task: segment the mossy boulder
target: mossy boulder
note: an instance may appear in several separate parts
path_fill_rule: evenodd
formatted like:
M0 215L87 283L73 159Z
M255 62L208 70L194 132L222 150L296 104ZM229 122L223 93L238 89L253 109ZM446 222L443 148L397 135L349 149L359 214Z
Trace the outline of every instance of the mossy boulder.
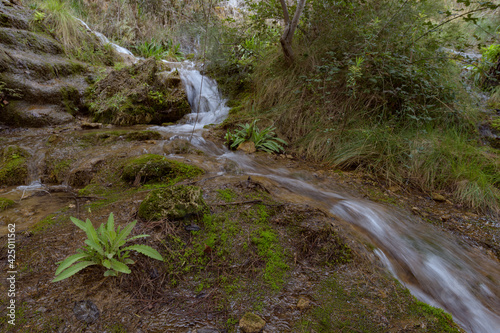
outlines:
M0 197L0 212L4 211L9 208L13 206L15 203L14 201L6 198Z
M206 206L202 196L202 192L201 188L194 186L188 186L181 185L159 189L150 192L146 198L139 207L138 216L147 220L156 220L165 219L174 220L183 218L188 215L201 213L205 210Z
M128 160L124 166L122 175L122 179L128 182L151 183L157 182L179 180L194 177L198 175L203 174L203 170L195 166L188 165L184 163L168 159L164 156L152 154L146 154Z
M27 151L17 146L7 146L2 152L0 163L0 185L16 185L25 184L28 174L27 159L30 155Z
M147 124L160 124L168 122L175 122L191 111L185 91L183 87L177 70L172 70L163 63L152 58L127 67L113 71L93 86L87 93L87 104L93 116L95 121L120 125Z

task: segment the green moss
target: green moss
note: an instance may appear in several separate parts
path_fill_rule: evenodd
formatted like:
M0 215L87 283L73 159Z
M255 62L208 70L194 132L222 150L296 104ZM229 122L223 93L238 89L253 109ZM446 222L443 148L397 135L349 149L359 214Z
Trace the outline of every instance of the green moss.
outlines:
M266 262L266 265L264 273L264 279L270 284L272 288L276 290L280 289L284 282L284 274L288 271L289 267L286 263L284 251L275 232L271 229L264 228L255 233L255 237L252 237L252 241L257 247L259 256Z
M146 130L144 131L138 131L128 132L126 135L126 139L130 141L138 141L153 140L157 140L162 139L162 135L159 132L150 130Z
M491 121L491 125L495 130L500 131L500 117L496 117Z
M232 201L236 198L237 194L233 191L230 189L219 190L221 189L217 190L216 190L218 194L217 196L221 199L227 202L231 202Z
M168 181L172 182L187 178L191 178L199 175L203 173L203 170L195 166L191 166L178 161L170 160L160 155L146 154L139 157L133 158L127 161L123 168L122 179L129 182L133 182L139 177L142 183L148 183L164 181Z
M14 201L6 198L0 197L0 212L4 211L9 208L13 206L15 203Z
M199 214L203 212L206 208L206 205L203 199L201 188L194 186L174 186L169 188L158 189L150 192L146 198L139 207L138 216L147 220L151 220L170 219L170 220L183 218L188 215Z
M30 154L25 150L17 146L8 146L2 153L2 158L0 164L0 185L15 185L24 184L28 175L28 171L26 159Z
M40 221L34 225L31 229L34 235L35 234L43 232L48 228L54 225L65 223L68 219L68 218L65 214L61 214L53 213L55 214L50 214ZM66 208L61 211L65 211L68 209Z
M73 115L78 112L79 108L80 100L80 94L76 88L70 86L66 86L66 87L61 88L62 104L64 105L65 109L69 114Z
M3 13L0 13L0 27L4 27L9 28L13 25L12 24L9 16Z
M451 315L447 313L442 309L436 308L430 305L416 300L412 305L412 310L418 314L423 315L428 318L432 320L432 325L428 329L429 332L450 332L457 333L461 332L457 326L454 322Z

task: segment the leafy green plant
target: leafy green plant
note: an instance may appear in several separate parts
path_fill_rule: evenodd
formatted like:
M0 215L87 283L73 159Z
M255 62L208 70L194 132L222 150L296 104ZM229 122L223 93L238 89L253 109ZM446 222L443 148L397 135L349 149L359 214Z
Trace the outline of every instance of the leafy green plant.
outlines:
M37 10L34 14L33 19L34 22L39 23L43 22L47 15L44 13Z
M172 40L168 40L165 42L158 41L153 38L150 42L146 41L141 44L136 45L134 48L137 53L141 56L147 58L153 57L158 60L166 59L171 60L179 61L185 59L181 51L180 53L180 44L173 44Z
M61 262L55 273L56 277L51 282L56 282L65 279L75 274L86 267L93 265L99 265L103 266L107 269L103 276L116 276L120 273L124 273L128 274L131 272L127 265L135 262L129 258L129 253L133 250L158 260L163 260L163 257L154 249L148 246L140 244L136 244L121 248L127 242L140 238L149 237L149 235L138 235L127 239L130 233L133 229L137 221L133 221L122 229L119 226L115 231L113 212L109 216L106 226L102 223L97 230L93 227L92 222L88 219L84 222L73 217L70 218L72 222L86 233L88 238L84 241L86 245L83 249L79 249L77 254L71 255Z
M261 131L259 129L256 124L259 119L255 119L251 124L246 123L245 125L240 124L241 129L237 130L232 134L229 130L225 136L226 142L230 149L235 149L242 143L246 141L254 142L256 149L271 153L278 153L285 150L280 144L288 144L283 139L276 137L276 134L274 133L275 127L270 126Z

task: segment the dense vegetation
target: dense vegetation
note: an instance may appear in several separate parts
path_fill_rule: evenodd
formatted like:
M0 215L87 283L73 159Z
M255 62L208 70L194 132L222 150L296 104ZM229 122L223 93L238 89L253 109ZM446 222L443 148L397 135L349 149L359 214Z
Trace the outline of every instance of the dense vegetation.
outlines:
M477 130L480 123L488 123L491 128L498 131L500 121L497 116L481 112L487 107L480 104L471 90L482 89L491 94L489 108L498 108L500 99L498 86L499 30L498 2L451 0L434 1L396 0L360 1L356 0L330 1L307 1L293 40L295 58L292 64L285 61L279 43L283 27L283 13L280 1L244 1L246 9L233 9L231 13L217 1L100 1L66 0L74 14L82 18L96 30L141 55L159 58L180 59L194 51L230 97L233 109L224 129L232 130L259 117L259 126L274 126L278 134L288 143L287 152L318 162L324 162L337 167L369 171L387 181L416 188L425 192L447 191L458 201L473 209L495 214L500 211L500 180L498 150L485 145ZM461 57L449 49L464 51L481 51L484 56L480 62ZM61 3L65 1L52 0L38 6L42 11L52 2ZM291 16L296 8L293 4L289 9ZM55 15L49 14L43 20L53 19ZM470 69L464 75L464 64Z

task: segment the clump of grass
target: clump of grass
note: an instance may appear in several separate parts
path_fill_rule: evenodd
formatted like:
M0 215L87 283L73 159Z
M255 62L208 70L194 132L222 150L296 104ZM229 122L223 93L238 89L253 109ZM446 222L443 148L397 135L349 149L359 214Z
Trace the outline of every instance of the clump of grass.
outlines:
M49 26L50 30L61 42L67 50L73 50L79 47L82 41L87 40L89 37L82 25L73 14L70 6L68 2L60 0L49 0L37 2L37 8L47 14L38 21L42 21Z
M46 1L36 1L35 5L40 11L35 12L34 22L38 24L44 24L48 29L61 43L64 47L66 53L74 56L78 59L84 61L102 63L106 65L112 65L116 54L110 45L102 45L96 36L87 31L83 24L75 16L75 14L69 2L61 0L48 0Z

